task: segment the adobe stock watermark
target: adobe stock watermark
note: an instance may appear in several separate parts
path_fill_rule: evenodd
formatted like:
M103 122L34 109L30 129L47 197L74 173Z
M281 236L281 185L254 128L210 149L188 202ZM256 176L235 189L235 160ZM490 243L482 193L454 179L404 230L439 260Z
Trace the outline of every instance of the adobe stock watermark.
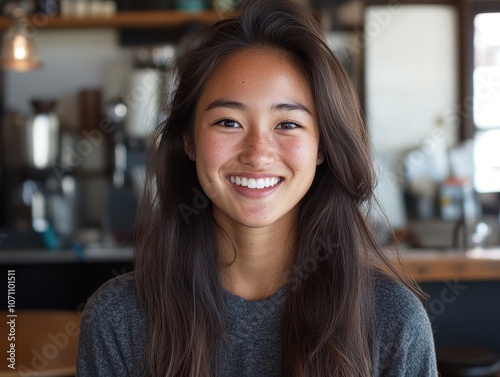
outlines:
M292 291L296 291L319 267L321 263L330 258L335 251L339 249L339 244L333 241L330 235L325 239L321 239L317 241L314 250L311 255L305 258L304 260L290 268L283 276L283 281L286 287ZM251 337L253 325L254 326L269 320L269 317L273 315L279 315L279 311L286 299L286 292L280 292L278 297L273 300L266 300L258 303L252 316L251 320L248 325L243 328L243 338Z
M392 23L393 16L401 11L402 2L398 0L391 0L385 9L371 10L371 19L365 22L362 29L358 27L355 28L355 33L354 42L349 45L350 49L358 53L362 52L371 42L373 40L380 35L380 33ZM405 3L409 3L413 0L410 0Z
M320 264L332 256L335 251L339 249L339 244L333 241L330 235L325 239L321 239L316 242L314 249L311 255L307 257L302 261L292 267L284 274L283 279L286 288L295 291L319 268ZM239 334L240 335L239 342L242 342L252 337L254 333L254 328L258 328L268 322L275 315L278 321L281 314L281 309L286 299L286 291L280 291L273 299L261 301L256 304L255 309L251 314L250 320L245 323Z
M29 377L33 377L38 376L49 366L49 362L57 358L63 350L70 346L72 338L78 337L79 333L79 324L75 321L70 320L65 323L64 330L56 333L48 332L46 338L47 342L42 346L31 349L31 361L29 365L19 364L17 370L20 376Z
M197 216L205 209L209 206L212 200L219 195L219 189L213 184L209 184L202 190L196 187L192 189L193 196L189 203L181 203L177 206L186 224L190 225L192 216Z
M52 166L59 180L66 173L71 173L83 163L85 159L91 155L95 149L102 145L106 136L111 134L118 130L119 125L107 116L101 119L97 128L89 130L84 130L80 131L81 139L73 146L66 145L62 151L60 161L55 162ZM144 76L139 84L135 86L124 96L127 112L137 107L139 103L149 99L155 82L150 78L155 75L152 72L148 75Z
M404 183L407 177L411 175L412 171L416 169L420 166L425 163L427 159L440 151L447 141L447 128L436 128L431 131L430 135L419 142L416 142L414 148L416 149L405 158L401 156L398 159L395 172L384 172L390 181L400 184ZM456 129L455 124L452 129Z
M448 142L448 135L457 130L461 121L472 117L474 109L478 102L490 100L494 96L500 91L500 81L495 81L491 74L487 78L483 77L478 78L475 97L467 96L461 104L456 104L444 112L441 121L443 126L432 130L428 136L419 142L415 142L415 150L409 155L407 161L403 157L399 157L395 173L383 172L391 182L404 183L406 179L410 174L413 169L416 169L432 156L442 149L444 145Z
M129 281L133 278L127 273L131 271L125 266L118 269L114 268L110 270L111 276L109 280L113 279L117 285L127 285ZM117 299L116 291L108 290L102 290L93 292L93 296L98 292L97 300L101 302L109 303ZM87 313L86 321L90 323L101 320L100 315L97 310L92 310ZM88 302L88 298L81 302L76 308L76 313L80 315L83 313L84 309Z
M57 0L47 1L40 0L36 2L40 8L46 10L43 12L37 12L33 14L29 20L22 24L23 28L24 29L20 32L29 39L33 38L39 33L39 29L47 25L51 17L56 16L58 11L59 7L58 3L61 3L65 1L72 1L70 0L65 0L55 1ZM16 35L12 31L8 31L7 37L12 41ZM17 4L15 7L18 8Z
M445 281L446 287L442 289L439 297L434 298L428 302L428 308L429 320L432 322L439 316L444 313L447 307L455 301L468 287L468 285L460 284L456 278L453 283L449 281Z
M487 78L482 76L477 76L474 88L474 96L468 96L463 100L461 104L457 104L445 112L444 119L449 123L459 125L460 120L472 117L475 107L481 102L487 102L500 91L500 81L495 81L491 73Z
M377 342L379 353L378 358L381 363L379 367L380 370L385 370L385 368L389 368L394 367L395 359L400 352L406 350L410 350L415 340L413 337L402 337L404 338L399 338L395 341L389 343L383 339L379 339Z
M61 153L61 161L57 161L53 163L52 167L58 179L62 179L65 173L71 173L79 166L83 163L85 158L91 155L95 148L99 147L104 141L105 135L113 133L117 127L115 123L108 118L103 118L99 124L99 128L89 130L82 130L81 134L84 138L76 143L74 147L67 145Z
M333 241L330 235L325 239L321 239L317 240L312 255L307 257L297 265L288 270L283 277L283 281L290 286L290 290L296 291L304 281L319 268L320 263L328 259L340 247L339 243Z

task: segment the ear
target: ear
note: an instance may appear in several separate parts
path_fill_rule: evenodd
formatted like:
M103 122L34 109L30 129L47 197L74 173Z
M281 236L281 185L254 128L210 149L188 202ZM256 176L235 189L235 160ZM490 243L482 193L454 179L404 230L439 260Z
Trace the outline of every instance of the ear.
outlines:
M317 164L318 166L322 164L323 163L325 159L324 154L324 152L320 149L318 152L317 160Z
M195 156L194 152L192 148L192 144L189 136L187 135L186 134L183 138L183 147L186 154L192 161L195 161Z

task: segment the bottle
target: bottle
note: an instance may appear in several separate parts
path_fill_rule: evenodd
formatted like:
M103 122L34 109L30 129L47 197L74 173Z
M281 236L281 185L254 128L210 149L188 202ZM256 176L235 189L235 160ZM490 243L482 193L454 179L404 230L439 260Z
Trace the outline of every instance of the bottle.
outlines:
M461 179L453 177L449 177L440 183L439 198L441 218L446 221L457 221L461 219L464 213L463 209L464 207L464 188L465 182Z

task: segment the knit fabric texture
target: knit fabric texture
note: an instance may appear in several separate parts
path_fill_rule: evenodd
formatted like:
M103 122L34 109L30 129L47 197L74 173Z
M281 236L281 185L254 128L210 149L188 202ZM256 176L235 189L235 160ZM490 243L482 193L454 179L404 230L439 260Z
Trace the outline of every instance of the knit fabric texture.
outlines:
M145 352L147 345L145 318L136 294L133 272L112 279L104 284L88 301L82 317L77 366L77 377L143 376L145 368ZM428 317L421 303L408 289L393 281L384 280L377 282L374 292L376 333L375 377L437 377L433 337ZM280 362L281 352L279 323L286 292L283 288L265 300L249 301L225 291L227 311L227 330L228 342L221 342L219 361L220 377L281 377Z

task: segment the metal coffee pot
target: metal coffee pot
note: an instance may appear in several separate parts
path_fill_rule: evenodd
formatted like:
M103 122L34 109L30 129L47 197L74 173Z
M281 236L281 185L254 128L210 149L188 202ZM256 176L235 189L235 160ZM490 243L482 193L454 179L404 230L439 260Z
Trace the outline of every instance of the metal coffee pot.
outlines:
M24 168L41 170L49 168L55 163L59 154L59 118L54 112L56 102L47 100L33 100L32 105L35 111L34 115L27 117L25 115L18 113L7 114L4 121L4 133L3 137L5 152L5 162L7 167L12 168Z

